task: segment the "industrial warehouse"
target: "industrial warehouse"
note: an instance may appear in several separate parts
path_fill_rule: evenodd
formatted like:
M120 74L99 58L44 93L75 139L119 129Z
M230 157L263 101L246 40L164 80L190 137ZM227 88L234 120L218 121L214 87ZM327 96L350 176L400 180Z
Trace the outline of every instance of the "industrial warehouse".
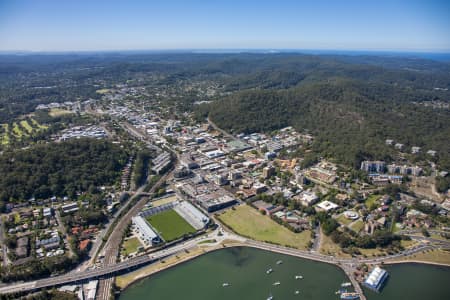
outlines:
M162 242L169 242L181 238L187 234L194 233L203 229L209 224L210 219L193 205L186 201L174 201L161 205L162 206L151 207L141 212L136 216L132 218L133 228L143 243L147 246L154 246L159 244Z

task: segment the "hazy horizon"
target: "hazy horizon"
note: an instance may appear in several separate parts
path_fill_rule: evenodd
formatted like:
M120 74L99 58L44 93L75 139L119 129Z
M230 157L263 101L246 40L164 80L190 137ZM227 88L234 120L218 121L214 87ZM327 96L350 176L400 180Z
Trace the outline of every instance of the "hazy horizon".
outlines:
M49 0L36 1L26 0L0 2L0 51L17 52L23 51L44 52L94 52L117 51L154 51L234 49L308 50L407 52L450 52L450 2L435 0L429 1L407 0L366 2L352 0L343 2L321 0L310 3L286 0L275 3L268 1L207 1L186 1L174 0L162 2L134 0L125 2L117 1L81 1L72 2Z

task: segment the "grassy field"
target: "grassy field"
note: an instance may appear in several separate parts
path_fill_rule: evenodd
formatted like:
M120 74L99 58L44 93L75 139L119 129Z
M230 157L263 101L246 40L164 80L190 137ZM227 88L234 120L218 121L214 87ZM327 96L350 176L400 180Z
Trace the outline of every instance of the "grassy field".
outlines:
M16 122L14 122L13 125L12 131L15 136L20 139L24 133Z
M105 94L109 92L111 90L107 89L100 89L95 91L97 92L95 93L101 94Z
M197 231L186 221L172 209L154 215L147 218L148 222L155 228L166 242L172 241L181 237L186 234L193 233Z
M344 253L338 244L334 243L330 237L325 235L326 234L322 234L321 239L320 249L319 250L322 254L331 255L338 257L342 257L347 258L352 257L348 254Z
M336 221L343 225L348 225L353 222L353 221L345 217L344 213L340 214L336 219Z
M50 109L49 115L53 117L56 117L69 114L72 114L72 112L68 110L57 108L54 108Z
M172 197L167 197L159 200L153 201L152 200L152 205L153 207L157 207L165 204L173 202L177 200L177 197L175 196L170 196Z
M7 124L1 124L3 128L3 134L1 136L1 143L2 145L6 145L9 144L10 140L9 133L9 125Z
M126 256L132 253L136 252L138 247L142 246L138 238L134 237L131 238L127 240L125 240L122 246L121 254L125 256Z
M418 261L434 263L449 265L450 267L450 251L440 250L441 249L436 249L434 250L430 250L424 253L420 253L416 254L406 257L404 257L399 260L393 260L396 261Z
M364 227L364 222L360 219L359 219L355 221L348 226L349 228L357 233L359 233Z
M48 127L49 126L42 125L35 120L36 119L31 119L32 125L38 128L39 129L47 129Z
M31 136L34 133L48 128L47 126L39 124L36 120L32 119L20 120L22 121L12 123L12 126L9 126L9 124L1 124L2 130L0 134L0 145L7 145L12 142L20 140L23 138Z
M30 134L33 132L33 128L30 125L27 120L21 120L20 123L21 127L24 128L27 133Z
M405 248L405 249L409 248L418 244L419 242L412 240L401 240L401 246Z
M228 210L217 217L223 222L223 223L239 234L253 239L302 249L306 248L311 239L311 235L310 231L304 231L301 233L295 233L272 220L267 216L263 216L256 210L246 205L240 205L234 210Z
M370 209L373 208L375 207L373 206L377 206L376 205L377 200L382 196L379 195L371 195L366 199L365 203L366 207Z

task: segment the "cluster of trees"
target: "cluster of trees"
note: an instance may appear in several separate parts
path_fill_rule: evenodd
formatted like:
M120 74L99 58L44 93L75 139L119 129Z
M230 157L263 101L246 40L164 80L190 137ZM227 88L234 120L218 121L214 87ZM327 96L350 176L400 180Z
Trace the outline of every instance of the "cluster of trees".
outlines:
M445 193L449 188L450 190L450 176L442 177L438 176L437 178L436 176L436 187L437 191L441 193Z
M439 155L437 162L443 167L450 167L450 156L448 152L448 140L444 136L450 136L450 110L438 110L413 104L408 99L431 99L427 93L417 91L413 93L407 88L395 88L385 85L376 85L365 82L341 79L334 82L306 84L286 90L258 90L235 93L223 100L198 106L197 114L201 119L208 115L218 126L236 133L245 132L269 132L287 126L293 126L302 131L308 131L317 136L312 146L315 153L334 158L343 163L358 167L361 161L367 159L378 159L390 161L395 153L393 148L385 145L384 140L389 137L408 145L417 145L429 149L437 150ZM315 161L312 156L308 161Z
M0 202L25 201L32 197L40 199L54 196L64 196L75 197L77 192L95 190L97 186L113 184L117 180L126 161L128 156L125 150L109 141L89 139L81 139L55 143L36 145L28 149L16 151L8 150L0 157L0 172L6 176L0 176Z
M84 226L91 225L98 225L106 223L108 220L108 216L99 208L95 208L91 207L90 209L84 208L80 209L75 213L68 214L62 217L64 223L69 227L80 225Z
M389 231L383 230L376 230L373 235L358 235L354 232L349 230L338 230L339 225L337 221L324 212L319 212L316 216L317 220L320 221L321 227L324 234L331 237L332 240L343 248L349 248L353 247L362 248L369 249L367 248L385 247L396 243L396 246L399 246L399 242L403 237L394 234Z
M378 247L387 247L393 245L399 248L402 237L385 230L377 230L371 235L367 235L353 236L348 232L342 232L335 230L330 233L331 240L338 244L343 248L349 248L354 247L366 249L372 249Z
M51 290L45 290L41 292L31 294L31 295L24 297L23 297L22 293L16 293L5 295L0 296L0 299L8 300L11 299L38 300L77 300L78 298L74 293L66 292L59 291L55 289Z
M23 280L30 280L45 277L57 272L62 273L66 272L74 268L77 264L79 262L77 257L70 258L64 255L40 259L33 259L23 264L17 265L10 265L6 267L0 267L0 280L3 282L11 282Z
M153 154L150 150L146 149L145 149L138 151L134 166L133 180L136 186L137 187L138 187L145 183L146 180L149 172L150 160L153 156Z

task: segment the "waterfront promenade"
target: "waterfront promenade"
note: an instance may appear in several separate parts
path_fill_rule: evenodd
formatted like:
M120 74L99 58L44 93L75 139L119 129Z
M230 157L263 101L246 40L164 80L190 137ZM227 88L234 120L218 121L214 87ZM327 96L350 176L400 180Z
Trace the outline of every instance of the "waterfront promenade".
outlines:
M161 259L187 251L201 242L207 239L216 238L218 243L225 242L231 246L246 246L279 253L308 259L321 262L333 264L343 269L349 277L357 291L361 293L363 292L352 275L353 267L360 263L373 264L379 264L388 260L398 258L427 250L434 249L440 246L428 244L404 252L389 256L367 259L342 259L331 256L320 254L313 251L302 250L246 239L229 232L223 231L219 235L220 228L206 236L202 236L186 242L178 244L170 248L161 250L157 252L133 258L126 261L79 273L71 273L30 282L9 284L0 288L0 294L35 291L39 289L83 282L94 279L105 279L134 270L140 267L156 262Z

